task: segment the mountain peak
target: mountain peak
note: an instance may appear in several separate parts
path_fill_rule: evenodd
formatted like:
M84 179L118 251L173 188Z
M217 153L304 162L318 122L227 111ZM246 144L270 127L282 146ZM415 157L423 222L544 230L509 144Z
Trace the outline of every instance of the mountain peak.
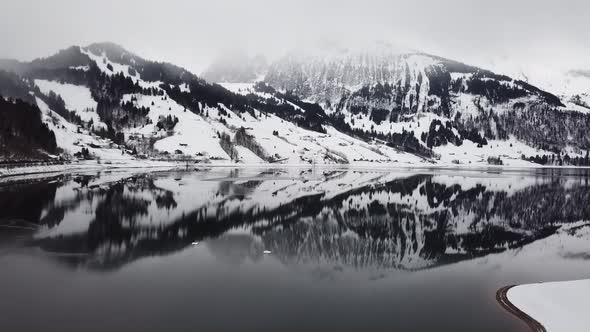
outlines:
M100 56L104 55L112 61L121 63L127 65L138 63L145 63L146 60L129 51L120 45L112 42L102 42L91 44L83 48L83 49L91 52L96 55Z
M105 49L105 50L109 49L113 51L126 52L127 52L125 48L119 44L118 44L114 42L106 41L102 41L104 42L99 42L91 43L90 45L86 46L86 48L95 49Z

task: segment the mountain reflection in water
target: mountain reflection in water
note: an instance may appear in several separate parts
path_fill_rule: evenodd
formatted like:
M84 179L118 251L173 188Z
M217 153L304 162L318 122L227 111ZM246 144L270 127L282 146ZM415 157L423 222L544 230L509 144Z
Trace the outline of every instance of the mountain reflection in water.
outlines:
M215 256L232 263L239 263L247 259L259 261L267 249L285 265L333 265L339 268L386 270L420 270L471 259L520 247L556 233L562 225L590 219L590 190L587 173L568 176L561 174L455 174L449 171L415 173L348 170L278 169L260 171L249 169L216 169L202 172L129 174L111 173L92 175L60 175L48 179L26 180L0 185L0 220L5 226L10 224L3 236L9 238L12 233L24 248L39 248L67 266L104 270L117 269L143 257L168 255L202 242Z

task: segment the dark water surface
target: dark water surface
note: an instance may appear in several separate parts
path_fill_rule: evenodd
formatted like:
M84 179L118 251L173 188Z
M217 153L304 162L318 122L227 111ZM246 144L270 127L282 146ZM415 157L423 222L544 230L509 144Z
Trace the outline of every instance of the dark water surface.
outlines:
M590 221L590 191L588 171L543 170L533 172L424 170L377 171L334 169L237 169L221 168L196 172L75 174L0 181L0 331L525 331L525 325L505 313L495 301L495 291L504 285L545 281L590 278Z

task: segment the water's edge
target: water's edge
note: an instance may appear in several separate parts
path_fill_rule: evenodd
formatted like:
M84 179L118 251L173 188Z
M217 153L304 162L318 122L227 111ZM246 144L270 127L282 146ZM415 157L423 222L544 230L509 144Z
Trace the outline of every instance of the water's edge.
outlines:
M507 294L509 290L518 285L509 285L511 286L506 286L499 289L496 294L496 299L501 307L517 318L525 323L529 327L531 331L536 332L547 332L544 326L536 320L518 308L509 300Z

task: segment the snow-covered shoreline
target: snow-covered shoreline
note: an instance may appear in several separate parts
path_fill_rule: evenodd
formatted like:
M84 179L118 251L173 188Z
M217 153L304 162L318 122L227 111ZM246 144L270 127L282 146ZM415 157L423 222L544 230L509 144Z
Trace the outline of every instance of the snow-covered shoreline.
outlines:
M590 320L585 312L590 303L590 299L587 295L590 291L590 279L579 279L587 277L587 273L578 274L574 273L569 278L557 279L549 277L538 276L534 283L525 283L501 288L496 295L496 299L504 309L523 321L534 331L566 331L570 332L587 331L590 324ZM562 227L556 234L530 245L528 252L537 255L542 255L545 250L557 250L558 261L551 259L537 257L539 266L547 269L568 270L568 262L579 261L587 261L589 245L588 238L590 232L588 221L580 221Z
M194 164L198 168L215 167L252 167L259 168L292 167L299 168L303 167L326 168L349 168L353 169L364 168L395 169L404 168L419 169L476 170L485 170L489 169L506 170L550 169L590 169L590 166L579 166L565 165L561 166L555 165L543 165L531 163L520 165L503 165L479 164L459 164L437 163L386 163L357 162L345 164L337 164L319 163L315 164L303 163L216 163L206 163Z
M154 170L158 169L163 170L169 170L177 168L185 167L185 164L172 162L154 161L146 161L136 160L138 161L119 163L108 163L86 162L67 164L31 166L0 167L0 178L5 178L22 175L45 174L62 173L82 171L96 171L112 169L141 169L139 168Z
M420 164L410 163L369 163L331 164L289 163L285 164L277 163L227 163L199 163L189 164L189 169L218 168L309 168L325 169L342 168L358 170L391 170L400 169L425 170L489 171L511 171L546 170L550 169L563 170L579 170L590 169L590 167L576 166L551 166L531 164L525 166L473 164L466 165L427 163ZM35 166L0 167L0 178L22 175L52 173L114 169L136 169L140 168L153 169L165 169L186 168L187 164L183 162L143 160L134 160L115 163L82 162L78 163Z
M586 311L590 304L590 297L586 296L590 291L590 279L578 280L530 284L514 286L507 290L507 298L512 305L541 324L545 331L563 331L578 332L587 331L590 324L590 320L587 315Z
M517 318L521 320L529 327L531 331L536 332L545 332L546 330L544 326L539 322L521 310L513 304L510 300L507 295L510 290L516 286L506 286L497 291L496 299L502 307Z

